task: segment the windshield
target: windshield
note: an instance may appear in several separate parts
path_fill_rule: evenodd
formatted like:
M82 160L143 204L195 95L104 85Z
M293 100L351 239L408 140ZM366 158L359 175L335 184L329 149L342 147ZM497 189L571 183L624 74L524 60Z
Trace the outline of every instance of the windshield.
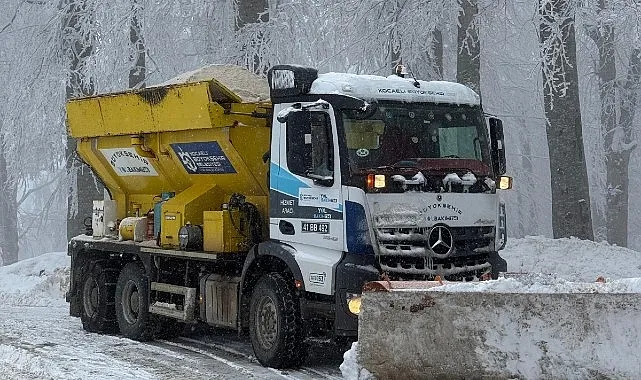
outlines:
M482 114L479 107L449 105L394 103L380 103L375 113L365 119L357 119L350 111L344 111L342 116L351 169L356 171L387 166L414 166L419 159L442 158L477 160L489 164L489 156L487 139Z

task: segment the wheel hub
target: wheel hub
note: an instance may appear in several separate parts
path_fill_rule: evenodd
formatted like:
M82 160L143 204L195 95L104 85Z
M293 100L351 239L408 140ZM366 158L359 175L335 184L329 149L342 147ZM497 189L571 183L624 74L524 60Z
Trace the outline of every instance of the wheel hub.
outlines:
M138 319L140 303L139 294L136 284L132 281L129 281L125 286L123 293L122 300L122 304L123 314L126 320L130 324L135 324Z
M270 349L276 342L278 327L277 312L275 302L269 297L265 296L260 301L257 313L258 313L256 320L257 326L257 337L263 347Z
M98 285L95 279L91 278L85 284L83 291L83 305L87 316L91 317L97 313L99 304L99 298L100 294Z

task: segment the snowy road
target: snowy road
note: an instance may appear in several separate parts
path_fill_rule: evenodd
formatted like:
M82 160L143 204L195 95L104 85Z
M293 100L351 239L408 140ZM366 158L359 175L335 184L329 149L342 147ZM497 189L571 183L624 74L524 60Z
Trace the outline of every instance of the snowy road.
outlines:
M169 341L141 343L119 337L85 333L79 319L70 317L63 297L69 286L69 258L65 252L54 252L0 268L0 379L213 379L340 379L342 374L348 379L358 379L362 374L353 350L344 363L341 349L328 345L314 349L304 367L293 371L279 371L260 366L254 358L250 344L230 332L207 330ZM568 292L573 289L600 286L600 292L608 289L622 293L641 293L641 253L623 248L575 239L549 239L542 236L511 240L503 254L508 262L510 272L530 273L519 283L525 286L518 291L532 292L545 287L550 292ZM638 375L638 364L641 360L637 351L618 348L599 353L608 365L604 373L634 369ZM525 349L522 358L535 360L518 334L494 348L506 352L521 347ZM529 379L551 378L532 367L519 368L519 378ZM512 290L513 279L506 279L474 285L506 287ZM633 324L616 320L612 325L624 330ZM641 329L626 331L627 335L641 336ZM600 277L607 279L607 283L595 285L594 280ZM563 376L559 372L557 378L587 378L583 376ZM611 376L610 378L639 378L639 376ZM612 337L604 336L597 341L611 341ZM582 351L573 350L562 357ZM540 332L547 332L546 327L539 327ZM460 284L455 286L464 287L471 284ZM343 362L344 374L339 368ZM567 281L585 282L576 284ZM582 334L576 337L582 341Z
M253 358L250 344L231 333L208 330L168 341L141 343L120 337L86 333L82 328L80 319L68 316L68 304L60 301L48 306L13 306L0 304L0 379L136 379L249 379L341 379L340 366L343 354L332 345L313 349L305 366L299 370L283 371L263 367Z

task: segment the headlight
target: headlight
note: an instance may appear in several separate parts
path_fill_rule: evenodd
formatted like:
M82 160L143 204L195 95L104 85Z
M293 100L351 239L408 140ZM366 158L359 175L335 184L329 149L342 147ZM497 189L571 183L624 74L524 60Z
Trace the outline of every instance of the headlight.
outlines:
M502 190L512 189L512 177L506 176L501 176L499 180L499 184L498 188Z
M354 294L348 293L347 296L347 303L348 309L352 314L357 315L359 314L361 307L361 295L359 294Z
M366 182L368 191L369 190L377 190L385 188L386 184L386 180L385 175L379 174L368 174Z
M374 187L377 188L383 188L386 186L385 175L375 175L374 178Z

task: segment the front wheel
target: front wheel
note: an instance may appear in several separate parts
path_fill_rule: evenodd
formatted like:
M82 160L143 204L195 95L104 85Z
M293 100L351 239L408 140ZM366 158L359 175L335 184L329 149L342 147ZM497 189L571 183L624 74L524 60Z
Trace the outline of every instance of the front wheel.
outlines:
M130 262L124 266L120 274L116 287L116 315L121 334L128 338L140 341L146 341L153 338L153 320L149 311L149 288L148 279L143 266L136 262Z
M269 273L260 278L253 291L250 302L250 325L249 330L251 342L257 359L262 365L277 368L301 366L306 357L307 351L304 341L302 322L298 300L293 287L280 273Z

